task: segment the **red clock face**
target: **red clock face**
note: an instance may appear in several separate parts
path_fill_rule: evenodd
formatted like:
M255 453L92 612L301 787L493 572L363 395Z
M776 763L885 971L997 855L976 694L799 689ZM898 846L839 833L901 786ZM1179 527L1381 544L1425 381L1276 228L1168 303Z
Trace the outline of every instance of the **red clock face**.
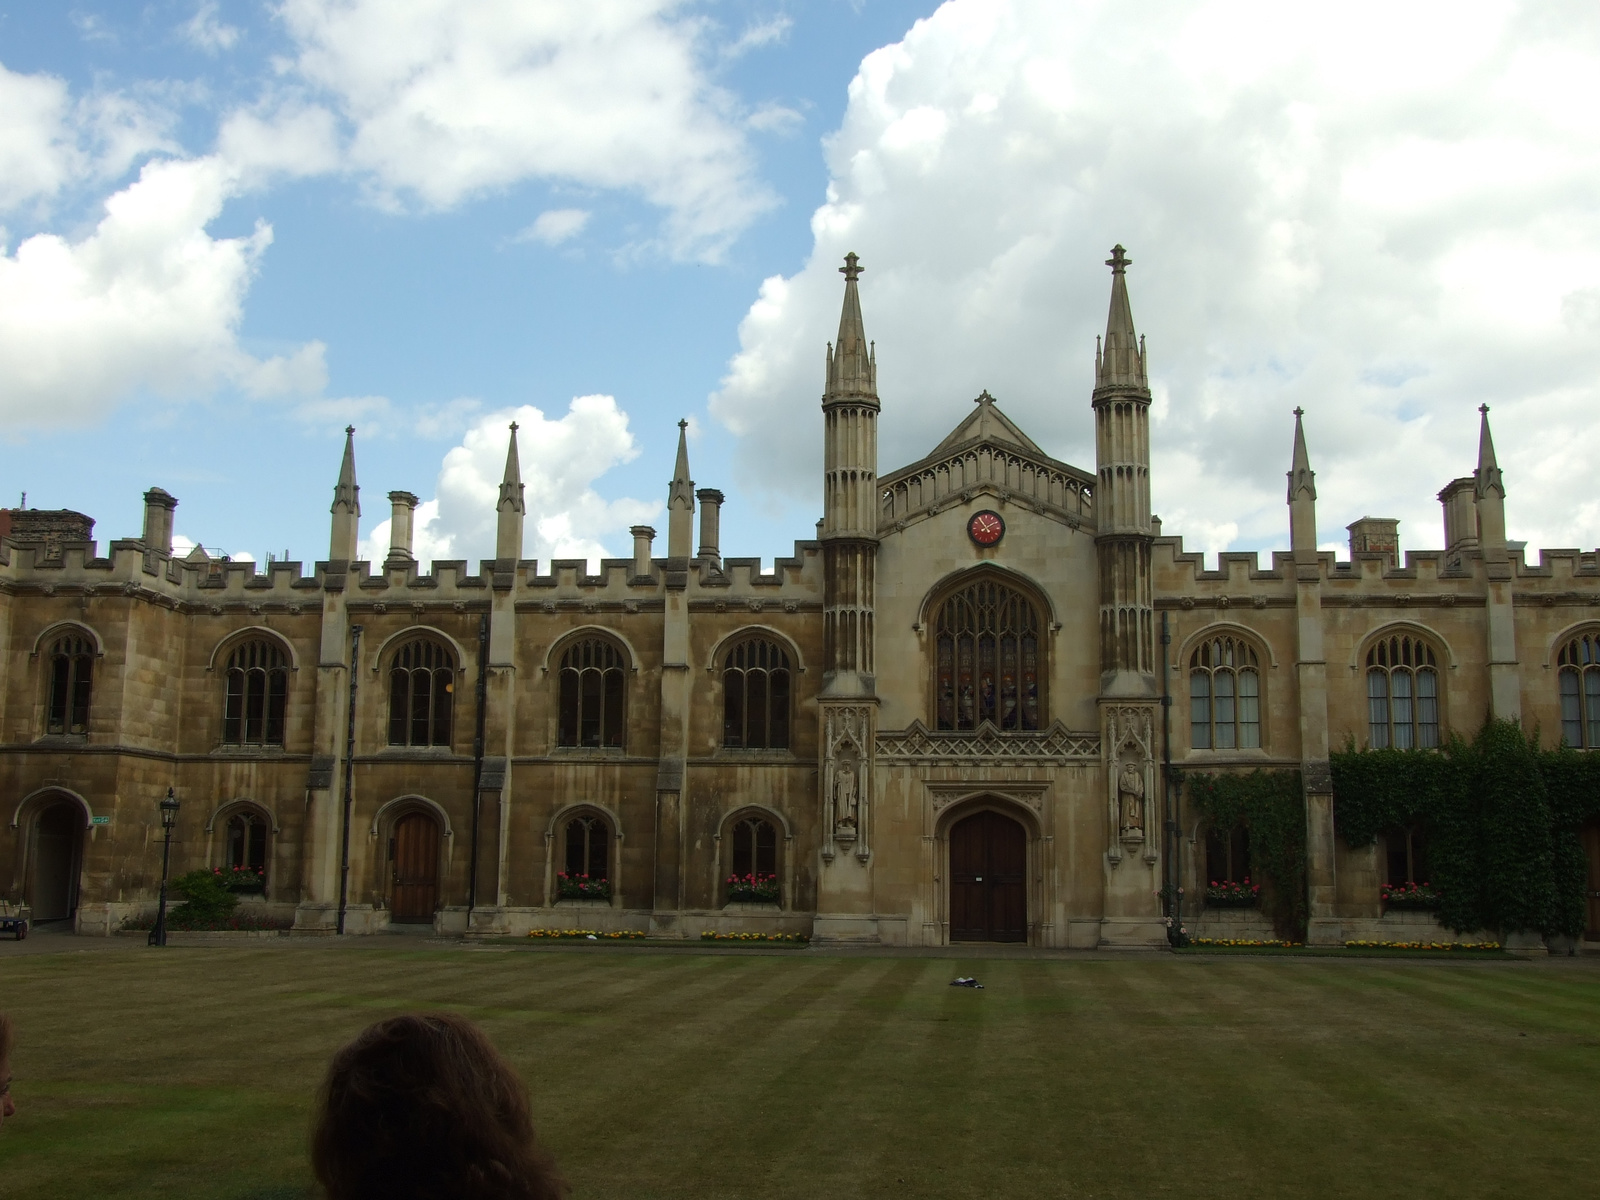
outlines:
M976 544L983 547L993 546L1001 540L1005 531L1005 523L999 514L990 510L985 510L974 514L969 521L968 528L969 535Z

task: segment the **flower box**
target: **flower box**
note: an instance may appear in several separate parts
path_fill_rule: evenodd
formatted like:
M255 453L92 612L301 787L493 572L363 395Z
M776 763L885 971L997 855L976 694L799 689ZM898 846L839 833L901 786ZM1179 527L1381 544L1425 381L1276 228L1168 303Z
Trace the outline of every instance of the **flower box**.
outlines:
M1208 908L1254 908L1259 904L1260 884L1253 884L1248 876L1241 881L1212 880L1205 890L1205 902Z
M1429 883L1408 883L1397 885L1383 885L1380 889L1380 898L1385 909L1434 911L1439 908L1442 900L1439 890Z
M238 893L259 893L265 890L264 868L230 867L226 868L214 868L213 873L228 890Z
M609 901L612 895L611 881L602 877L592 877L586 874L569 874L564 872L557 874L557 898L563 900L582 900L604 902Z
M727 879L728 903L778 904L780 900L780 888L776 875L762 875L749 874L743 875L730 875Z

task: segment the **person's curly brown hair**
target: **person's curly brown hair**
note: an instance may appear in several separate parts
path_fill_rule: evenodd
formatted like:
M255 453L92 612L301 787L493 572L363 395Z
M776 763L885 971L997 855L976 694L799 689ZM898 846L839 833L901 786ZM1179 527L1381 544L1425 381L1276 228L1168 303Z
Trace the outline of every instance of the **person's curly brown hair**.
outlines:
M320 1093L313 1129L311 1161L316 1176L330 1200L557 1200L567 1191L551 1159L537 1145L525 1087L512 1066L473 1023L457 1014L439 1013L401 1015L375 1023L334 1055Z

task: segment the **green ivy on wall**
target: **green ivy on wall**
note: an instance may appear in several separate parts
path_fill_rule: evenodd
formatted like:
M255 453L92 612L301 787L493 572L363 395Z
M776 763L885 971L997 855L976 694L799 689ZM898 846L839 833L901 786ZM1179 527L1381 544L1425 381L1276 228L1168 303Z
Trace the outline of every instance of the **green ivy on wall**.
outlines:
M1427 841L1431 881L1441 891L1440 921L1454 930L1530 930L1576 937L1585 923L1586 864L1578 833L1586 821L1600 816L1600 757L1568 749L1540 750L1537 733L1527 736L1516 722L1490 719L1470 742L1454 734L1440 750L1355 750L1353 743L1332 758L1336 831L1352 847L1369 845L1386 829L1417 825Z
M1252 867L1264 880L1262 911L1272 920L1277 934L1286 940L1304 941L1307 922L1306 866L1306 817L1301 776L1297 770L1256 771L1247 775L1186 773L1191 802L1212 826L1223 831L1242 824L1249 833Z

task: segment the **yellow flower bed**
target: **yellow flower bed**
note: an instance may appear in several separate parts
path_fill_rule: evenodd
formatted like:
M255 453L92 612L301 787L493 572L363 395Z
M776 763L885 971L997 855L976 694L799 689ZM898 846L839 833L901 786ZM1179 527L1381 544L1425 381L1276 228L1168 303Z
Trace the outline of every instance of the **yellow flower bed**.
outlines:
M1356 949L1378 948L1399 950L1496 951L1503 949L1499 942L1466 943L1426 942L1417 941L1411 942L1360 940L1344 942L1345 948Z
M723 933L711 931L703 931L700 936L702 941L726 941L782 943L800 944L809 943L809 936L802 934Z
M1302 946L1303 943L1272 939L1267 940L1235 938L1222 939L1204 938L1194 938L1190 944L1198 946L1247 947L1263 947L1296 948Z
M528 936L535 939L598 940L642 940L647 936L643 931L619 931L603 932L591 930L570 929L568 930L534 929L529 931Z

